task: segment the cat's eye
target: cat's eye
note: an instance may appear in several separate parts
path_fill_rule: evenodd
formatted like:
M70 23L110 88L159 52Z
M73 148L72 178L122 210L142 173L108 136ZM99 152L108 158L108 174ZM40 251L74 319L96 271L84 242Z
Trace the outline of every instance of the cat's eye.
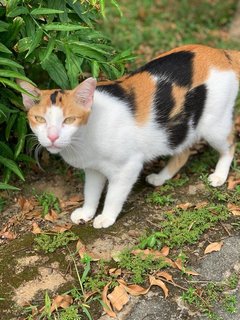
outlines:
M75 122L76 118L77 117L67 117L66 119L65 117L64 124L71 124Z
M44 117L40 116L35 116L35 120L40 123L46 123L46 121Z

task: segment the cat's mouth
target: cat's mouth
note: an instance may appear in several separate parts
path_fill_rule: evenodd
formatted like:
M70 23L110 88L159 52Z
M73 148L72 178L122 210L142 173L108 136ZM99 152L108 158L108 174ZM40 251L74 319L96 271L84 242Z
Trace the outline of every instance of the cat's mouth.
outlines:
M57 147L57 146L52 145L48 147L47 146L47 150L51 153L55 154L59 153L62 149L61 147Z

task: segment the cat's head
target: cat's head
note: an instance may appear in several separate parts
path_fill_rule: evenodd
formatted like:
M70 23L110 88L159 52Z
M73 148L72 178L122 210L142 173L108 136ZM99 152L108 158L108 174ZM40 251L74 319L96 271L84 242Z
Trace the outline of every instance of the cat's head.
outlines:
M87 123L93 102L93 97L96 86L96 80L93 78L88 78L74 89L64 91L59 89L49 90L40 90L29 83L24 81L18 81L19 85L34 97L29 96L26 94L22 94L24 106L28 112L28 118L30 126L32 130L38 138L40 144L48 149L52 153L57 153L71 144L72 138L81 125L85 125Z

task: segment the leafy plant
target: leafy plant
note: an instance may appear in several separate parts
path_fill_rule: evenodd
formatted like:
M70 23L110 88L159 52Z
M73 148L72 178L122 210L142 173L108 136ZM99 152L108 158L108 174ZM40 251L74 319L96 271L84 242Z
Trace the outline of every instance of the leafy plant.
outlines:
M36 1L8 0L10 1L1 1L0 10L0 133L0 166L2 173L0 189L8 189L13 188L8 183L13 172L19 179L24 180L24 176L19 164L32 162L34 160L26 154L26 141L32 138L27 136L28 129L25 113L19 93L24 91L14 80L21 79L33 83L32 80L42 87L53 87L58 86L64 89L74 88L80 80L89 75L96 77L104 75L108 78L117 78L123 74L125 61L132 59L130 52L126 51L119 53L112 47L109 39L99 31L95 30L96 23L100 16L105 14L105 0L78 1L74 0ZM119 10L116 0L109 2Z
M151 203L155 205L160 205L165 206L163 205L168 205L174 202L174 198L173 200L172 195L162 195L158 192L152 192L152 193L148 195L147 200L148 203Z
M37 199L39 203L42 207L42 212L44 217L51 209L54 209L57 213L61 212L59 201L59 199L52 193L44 192L43 194L39 195L36 196Z

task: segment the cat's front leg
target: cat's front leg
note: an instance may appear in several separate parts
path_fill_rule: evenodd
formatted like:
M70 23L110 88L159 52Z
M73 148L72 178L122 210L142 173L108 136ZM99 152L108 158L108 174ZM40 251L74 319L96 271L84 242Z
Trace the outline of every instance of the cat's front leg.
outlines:
M109 177L109 182L108 189L106 197L102 214L98 215L94 220L93 224L94 228L106 228L110 226L115 222L117 217L121 211L124 203L126 199L138 177L143 165L143 161L141 157L136 157L127 162L121 169L120 167L118 171L113 177Z
M106 181L106 177L99 172L95 170L90 169L86 169L85 172L84 198L84 204L82 208L78 208L73 211L71 215L71 219L75 224L79 224L81 221L86 222L92 219L96 212L101 194L103 190Z

